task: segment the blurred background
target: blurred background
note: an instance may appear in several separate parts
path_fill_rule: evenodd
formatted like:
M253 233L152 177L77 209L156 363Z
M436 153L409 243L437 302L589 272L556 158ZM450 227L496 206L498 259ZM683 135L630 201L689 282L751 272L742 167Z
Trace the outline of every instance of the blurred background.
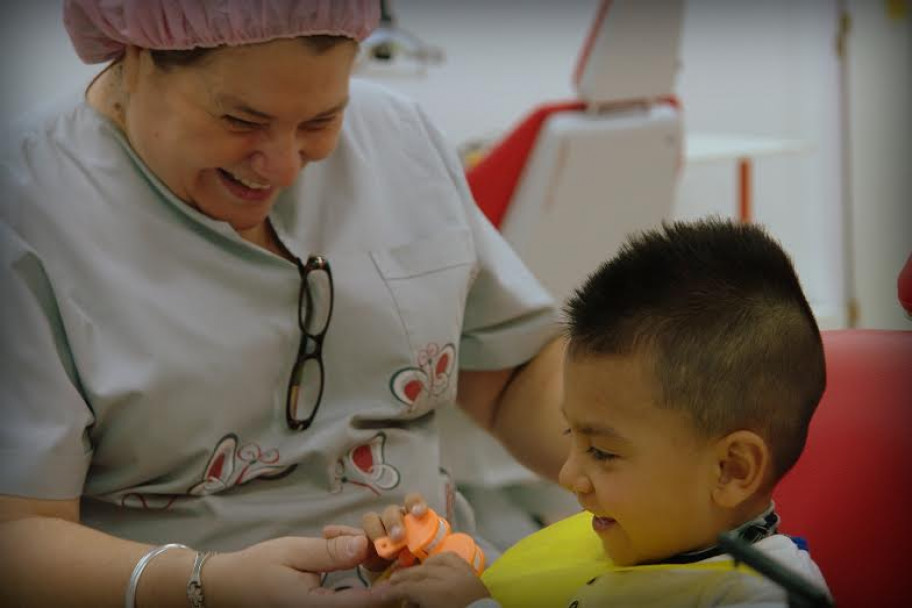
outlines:
M754 218L771 229L794 256L802 280L823 327L910 328L908 320L896 299L895 280L912 247L912 133L912 44L909 0L685 0L675 90L682 103L685 136L702 133L762 136L801 144L800 152L759 156L753 163ZM600 4L599 0L391 0L387 4L397 27L443 57L412 57L409 47L389 61L365 60L359 70L362 75L417 99L458 150L494 141L540 103L576 98L571 75ZM9 0L0 4L0 58L3 74L0 114L7 123L36 105L84 86L101 67L83 65L73 52L61 21L62 0ZM733 161L685 163L678 180L673 212L676 217L737 214L737 174Z

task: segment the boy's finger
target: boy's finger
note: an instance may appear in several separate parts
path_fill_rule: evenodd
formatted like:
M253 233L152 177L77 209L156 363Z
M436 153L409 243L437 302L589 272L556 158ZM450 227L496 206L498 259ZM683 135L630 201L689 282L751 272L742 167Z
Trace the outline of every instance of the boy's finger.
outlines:
M454 569L470 571L474 572L469 564L461 557L457 553L447 551L435 555L431 557L422 564L425 568L434 569Z
M397 585L405 583L414 584L428 580L431 574L425 565L418 565L406 568L401 568L392 573L388 580L391 585Z
M409 590L407 585L399 585L393 586L387 581L370 588L370 594L385 603L402 602L409 599Z
M427 594L428 591L420 581L406 581L389 585L380 590L378 594L382 601L391 603L396 602L392 605L413 606L420 605L420 597Z
M428 506L423 496L418 493L411 493L406 495L404 503L407 512L412 514L417 517L421 517L427 512Z

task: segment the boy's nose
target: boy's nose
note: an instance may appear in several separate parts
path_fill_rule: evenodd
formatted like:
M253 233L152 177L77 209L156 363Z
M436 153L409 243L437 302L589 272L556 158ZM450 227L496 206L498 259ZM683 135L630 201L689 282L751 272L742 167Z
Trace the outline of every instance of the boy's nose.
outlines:
M564 462L559 472L559 476L558 480L560 485L566 489L572 491L572 482L570 473L569 471L570 461L569 459Z
M559 473L559 482L561 486L577 495L591 492L591 484L586 476L585 477L575 465L573 454L565 462Z
M593 489L592 485L588 478L584 476L578 476L574 482L572 490L575 494L580 495L585 495L591 493Z

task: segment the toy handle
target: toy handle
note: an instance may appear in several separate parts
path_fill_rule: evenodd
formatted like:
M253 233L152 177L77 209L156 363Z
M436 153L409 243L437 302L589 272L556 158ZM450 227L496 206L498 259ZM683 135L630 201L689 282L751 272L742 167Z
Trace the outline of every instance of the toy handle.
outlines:
M427 557L423 552L428 543L432 542L436 535L441 534L438 526L443 525L443 534L449 534L449 526L444 519L439 517L431 508L419 517L407 513L403 519L405 531L404 537L399 541L395 541L389 536L380 537L373 542L377 552L382 558L390 560L395 558L397 554L402 555L403 552L410 552L417 557Z

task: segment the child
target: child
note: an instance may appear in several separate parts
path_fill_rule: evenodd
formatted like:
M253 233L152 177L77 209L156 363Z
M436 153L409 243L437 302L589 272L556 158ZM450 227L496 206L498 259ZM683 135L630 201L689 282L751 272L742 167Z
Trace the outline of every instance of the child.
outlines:
M633 238L581 286L566 305L568 344L565 361L563 409L573 447L560 475L561 484L575 493L612 565L579 589L570 606L605 605L786 605L785 593L776 585L752 572L735 569L717 545L718 534L728 531L825 590L824 579L806 551L777 531L778 519L771 498L776 483L793 466L803 449L810 420L826 385L820 333L788 256L761 228L714 219L692 223L678 222ZM419 566L400 570L374 591L383 598L405 599L421 606L494 606L486 588L457 557L441 555Z

